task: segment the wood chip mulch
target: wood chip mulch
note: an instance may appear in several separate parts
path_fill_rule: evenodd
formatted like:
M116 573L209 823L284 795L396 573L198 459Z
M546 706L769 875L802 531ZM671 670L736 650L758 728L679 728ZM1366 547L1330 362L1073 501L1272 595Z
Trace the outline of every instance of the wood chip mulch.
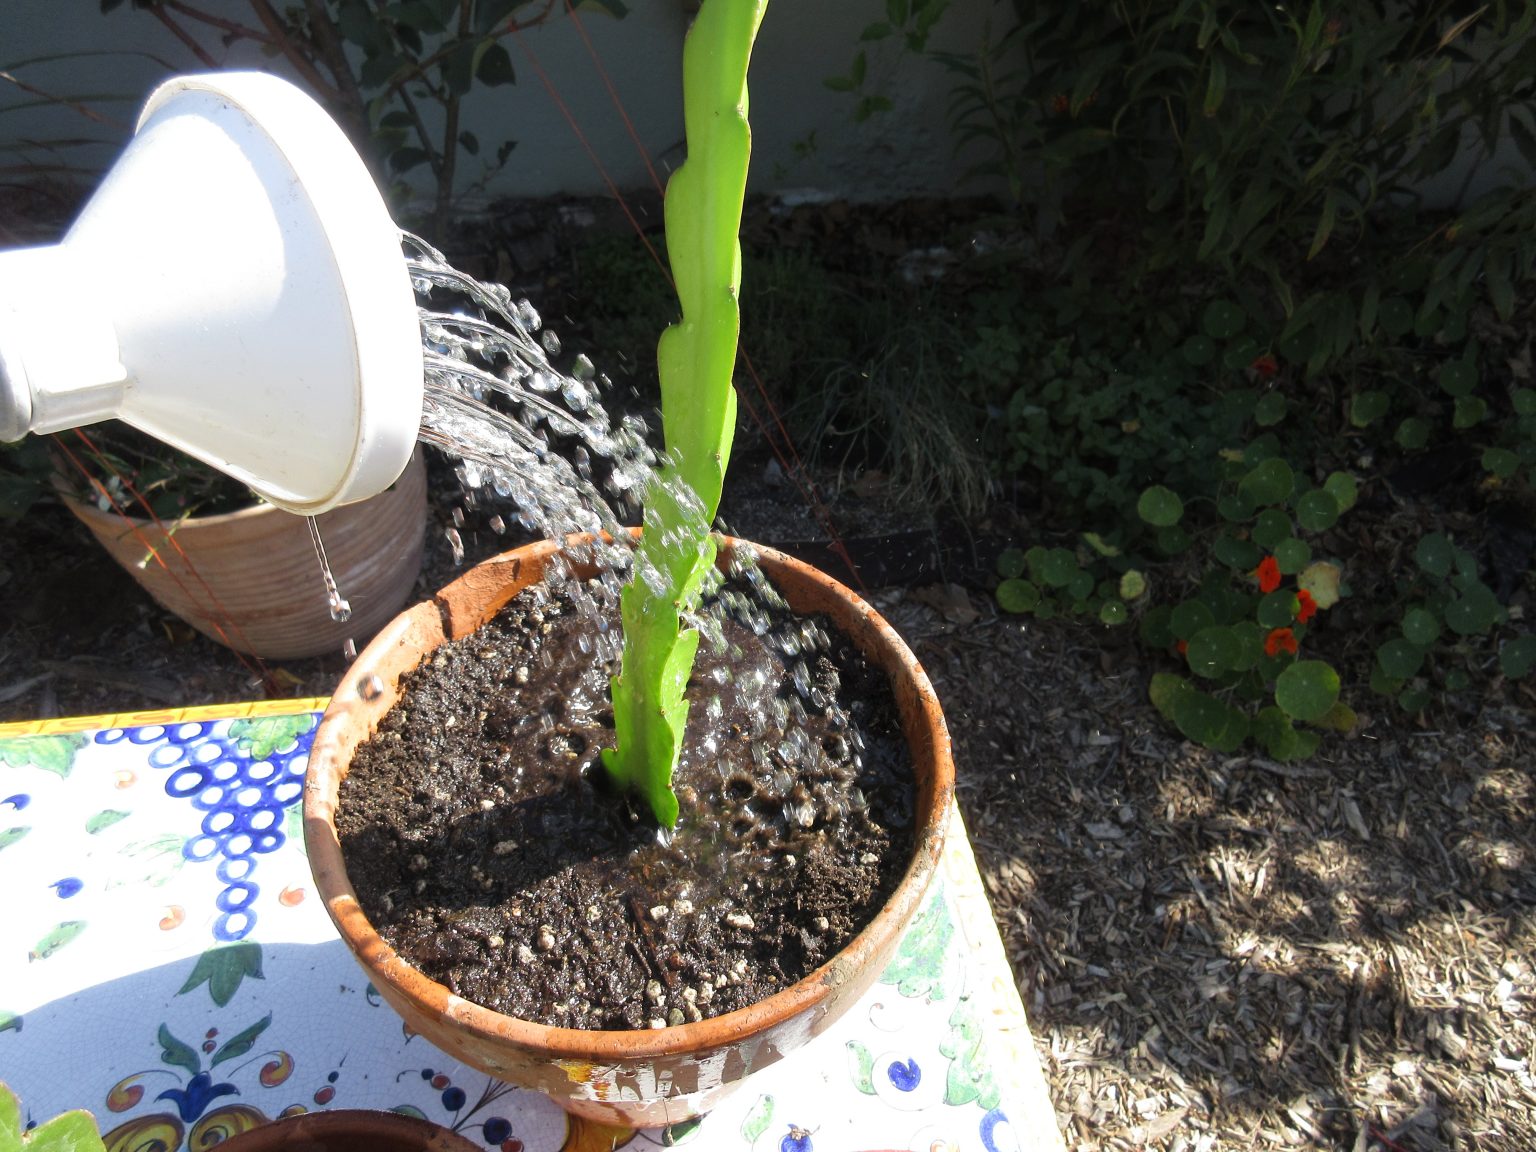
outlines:
M1299 765L1213 753L1180 740L1146 702L1147 667L1130 653L1101 649L1081 626L1000 617L977 595L965 620L964 592L892 591L878 605L915 645L943 700L956 750L961 804L1027 1010L1067 1148L1229 1152L1276 1148L1334 1148L1360 1152L1536 1149L1536 823L1536 727L1520 696L1488 705L1450 732L1376 721Z

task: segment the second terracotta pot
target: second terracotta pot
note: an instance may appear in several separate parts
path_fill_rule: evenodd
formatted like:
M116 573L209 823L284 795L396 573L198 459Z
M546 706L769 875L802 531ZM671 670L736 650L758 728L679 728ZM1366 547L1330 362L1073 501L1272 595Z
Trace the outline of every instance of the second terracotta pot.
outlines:
M768 549L755 548L761 568L797 613L826 615L890 680L914 770L916 787L915 849L906 873L875 919L832 960L794 985L749 1007L705 1021L657 1030L591 1031L554 1028L500 1014L466 1001L412 967L381 938L363 912L348 877L334 822L339 789L352 755L398 698L398 681L442 643L469 635L524 589L539 582L558 546L545 541L487 561L386 626L353 665L332 698L312 745L304 804L306 846L316 886L337 928L377 988L411 1028L454 1057L491 1076L544 1092L569 1111L592 1119L637 1127L669 1124L707 1112L752 1072L773 1063L824 1030L878 978L918 909L939 862L955 782L950 744L940 707L924 671L889 624L845 586L797 560ZM722 564L739 544L721 539Z
M363 1109L339 1109L295 1115L257 1126L229 1137L216 1145L224 1152L477 1152L482 1147L445 1128L416 1117L392 1112Z
M346 622L333 621L306 519L265 503L222 515L188 517L164 525L99 509L95 504L69 496L64 502L110 555L157 603L211 639L239 651L272 660L338 653L349 636L361 643L391 619L409 596L420 569L426 522L426 470L419 450L394 486L373 498L316 517L337 584L353 610Z

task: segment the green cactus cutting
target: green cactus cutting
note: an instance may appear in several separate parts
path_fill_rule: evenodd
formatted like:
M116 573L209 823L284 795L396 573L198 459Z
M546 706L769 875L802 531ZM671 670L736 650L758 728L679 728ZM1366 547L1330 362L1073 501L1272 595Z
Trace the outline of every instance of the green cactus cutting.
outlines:
M714 565L715 547L709 532L720 498L734 430L736 400L731 381L739 336L740 224L750 150L746 80L749 57L768 0L705 0L687 37L683 57L687 161L670 177L665 198L665 232L682 318L659 339L658 358L667 463L647 493L643 535L632 578L620 597L625 640L620 673L612 681L617 747L603 751L603 762L618 786L643 794L660 825L675 827L680 809L671 785L689 710L683 696L698 645L698 631L683 628L683 616L696 606L705 578Z

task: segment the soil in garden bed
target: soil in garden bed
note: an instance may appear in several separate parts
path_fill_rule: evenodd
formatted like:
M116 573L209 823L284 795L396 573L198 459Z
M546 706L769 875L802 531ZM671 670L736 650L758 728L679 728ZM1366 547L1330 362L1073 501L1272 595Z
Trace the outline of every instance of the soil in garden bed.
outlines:
M384 938L413 964L460 996L507 1014L565 1028L614 1029L676 1025L730 1012L784 989L828 960L871 919L899 880L911 855L914 800L910 763L887 681L841 635L783 612L754 626L724 618L722 643L702 642L689 688L690 722L675 782L683 816L666 844L651 819L606 786L598 754L614 740L607 685L614 668L594 654L592 619L541 587L525 592L475 635L445 645L405 679L403 695L359 751L341 788L337 825L348 871L366 913Z

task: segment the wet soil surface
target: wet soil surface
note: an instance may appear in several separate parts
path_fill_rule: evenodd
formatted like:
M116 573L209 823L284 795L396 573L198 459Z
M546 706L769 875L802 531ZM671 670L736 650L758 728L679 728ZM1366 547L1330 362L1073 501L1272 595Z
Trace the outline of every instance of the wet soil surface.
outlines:
M888 684L844 639L784 615L762 635L736 618L723 620L723 646L702 642L688 694L693 718L675 781L684 814L664 845L652 820L605 786L598 753L614 740L607 688L612 666L593 653L591 622L566 599L537 589L523 594L478 634L446 645L407 678L405 693L355 757L341 791L337 828L359 900L382 936L418 967L462 997L511 1015L561 1027L632 1029L690 1022L742 1008L797 981L828 960L874 916L910 859L914 800L909 764Z

